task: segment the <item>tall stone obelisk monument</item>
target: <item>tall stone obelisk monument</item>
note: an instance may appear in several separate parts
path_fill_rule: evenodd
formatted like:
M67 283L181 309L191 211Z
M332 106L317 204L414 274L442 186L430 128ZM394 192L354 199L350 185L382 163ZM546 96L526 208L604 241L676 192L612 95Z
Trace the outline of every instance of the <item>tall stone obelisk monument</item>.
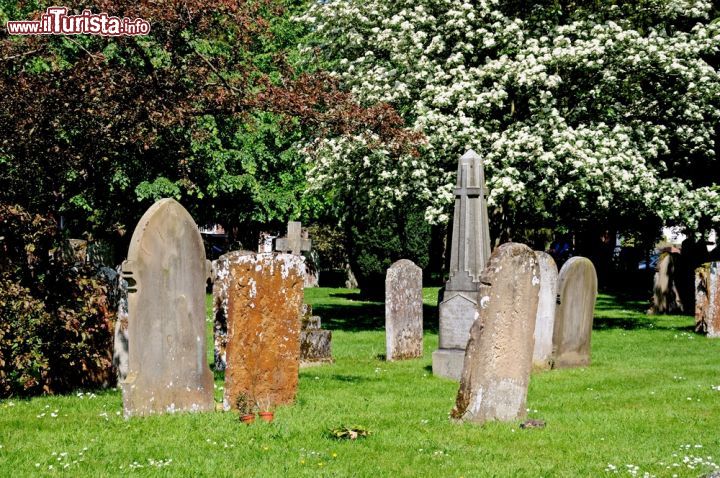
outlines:
M491 254L484 172L482 158L472 150L468 150L459 160L456 186L449 275L445 288L443 299L439 306L439 349L434 352L432 362L433 374L459 380L462 372L465 350L469 337L469 331L476 317L476 313L480 275Z

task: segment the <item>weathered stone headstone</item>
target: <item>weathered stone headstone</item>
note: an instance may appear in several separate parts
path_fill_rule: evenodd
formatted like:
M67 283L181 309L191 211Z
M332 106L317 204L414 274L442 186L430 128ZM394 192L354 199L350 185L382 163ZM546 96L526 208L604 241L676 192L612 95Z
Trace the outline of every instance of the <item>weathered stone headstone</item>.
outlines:
M391 265L386 274L385 293L386 360L390 361L421 357L423 356L423 309L422 286L422 269L409 260L403 259Z
M239 257L254 253L251 251L240 250L229 252L221 256L212 263L213 297L214 337L214 369L220 371L225 370L226 362L227 330L228 296L228 290L230 282L229 272L230 264L236 262Z
M155 203L141 218L132 236L127 259L122 266L124 279L128 282L128 305L129 373L121 384L125 416L140 416L165 412L214 410L213 377L207 365L205 338L206 333L205 286L208 268L201 236L195 223L187 211L175 200L166 198Z
M662 253L657 261L656 270L654 274L652 304L647 314L683 313L684 307L678 288L678 269L682 269L683 258L679 253L671 250Z
M114 331L113 365L116 367L118 383L120 383L126 379L129 369L129 347L128 324L128 284L122 277L122 270L120 266L116 284L118 299L117 313Z
M570 259L564 264L559 273L557 301L553 337L553 368L560 368L590 365L591 339L595 301L597 296L597 278L594 266L588 258L576 256Z
M539 251L535 251L538 261L540 284L539 298L537 310L534 338L533 367L541 369L548 369L552 367L553 334L557 294L558 271L554 259L549 254Z
M526 413L525 405L532 366L533 338L540 285L539 271L535 254L530 248L522 244L506 243L496 249L482 275L478 296L478 316L471 329L464 360L464 365L455 407L451 414L453 418L479 423L494 420L504 421L517 419Z
M263 253L240 256L229 266L230 284L228 295L227 339L224 402L224 409L236 408L236 399L241 395L272 405L290 403L294 400L297 389L300 358L300 316L303 297L304 259L298 255Z
M308 304L303 304L301 309L300 364L301 368L324 364L333 362L331 349L332 331L321 329L321 317L312 314L312 307Z
M713 262L704 264L695 270L695 287L696 291L695 300L695 309L696 331L706 333L709 338L716 338L720 337L720 281L718 280L720 275L720 263L716 262Z
M470 328L475 318L476 302L481 273L490 255L490 243L483 164L479 155L470 150L460 158L458 166L451 248L450 272L439 307L439 349L434 352L432 362L433 374L459 380L463 365L465 347L468 341Z

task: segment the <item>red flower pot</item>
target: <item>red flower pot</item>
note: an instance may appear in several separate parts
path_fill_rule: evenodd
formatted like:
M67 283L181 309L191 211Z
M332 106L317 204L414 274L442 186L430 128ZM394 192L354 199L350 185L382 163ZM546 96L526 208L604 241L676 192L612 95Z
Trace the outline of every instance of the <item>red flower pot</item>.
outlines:
M269 423L273 421L274 417L274 413L270 411L265 411L263 412L259 412L259 415L262 420Z
M240 418L241 422L249 425L255 421L255 415L253 414L243 414L245 415L241 415Z

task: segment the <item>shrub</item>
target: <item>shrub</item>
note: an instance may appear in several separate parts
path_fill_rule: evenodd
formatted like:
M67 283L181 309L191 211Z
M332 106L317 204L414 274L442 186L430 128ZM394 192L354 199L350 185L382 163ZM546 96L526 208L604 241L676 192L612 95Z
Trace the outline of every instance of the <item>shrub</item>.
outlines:
M87 388L112 384L115 375L112 364L112 348L114 312L108 303L106 281L98 276L90 265L68 262L68 254L61 254L65 244L55 223L51 219L28 213L18 206L0 205L0 249L4 254L0 263L0 397L58 393L81 387Z
M383 297L386 271L392 263L400 259L410 259L422 268L427 267L429 260L430 227L425 221L421 212L410 212L391 217L367 217L353 224L350 229L348 250L352 268L357 278L363 297L379 299Z
M16 395L31 395L50 392L49 383L49 362L43 350L42 334L44 329L51 321L49 314L45 311L44 304L33 297L28 289L3 279L0 283L0 397Z

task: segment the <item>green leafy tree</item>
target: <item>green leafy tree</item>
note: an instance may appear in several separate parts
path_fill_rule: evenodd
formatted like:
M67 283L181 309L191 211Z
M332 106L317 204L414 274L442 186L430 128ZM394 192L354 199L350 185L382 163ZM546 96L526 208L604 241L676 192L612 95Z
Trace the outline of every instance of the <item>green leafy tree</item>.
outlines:
M586 2L418 1L316 1L299 20L313 29L307 43L357 98L369 103L384 101L396 108L411 127L427 137L420 156L398 155L368 133L349 138L321 138L307 150L313 161L310 187L340 195L359 189L386 211L409 201L425 206L428 220L445 224L449 219L454 173L459 155L470 147L484 155L488 181L491 222L499 236L516 239L521 230L547 227L580 230L598 227L630 232L648 230L655 234L661 224L679 224L691 231L705 231L720 224L720 195L716 185L718 177L718 122L720 118L720 83L718 74L720 35L717 4L704 0L675 0Z

